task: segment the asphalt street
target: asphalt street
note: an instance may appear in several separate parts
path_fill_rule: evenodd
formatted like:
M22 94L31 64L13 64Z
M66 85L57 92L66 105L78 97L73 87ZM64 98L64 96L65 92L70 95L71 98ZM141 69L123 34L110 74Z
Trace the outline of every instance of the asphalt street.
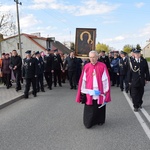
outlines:
M102 126L95 126L90 129L86 129L83 124L83 109L84 105L75 102L76 90L70 90L68 84L66 84L61 87L56 87L51 91L47 89L45 93L38 93L38 95L35 99L31 94L28 100L23 99L11 105L0 110L0 150L150 150L150 140L144 131L142 127L134 113L128 103L123 93L117 87L113 87L111 91L112 98L112 102L107 105L107 112L106 123Z

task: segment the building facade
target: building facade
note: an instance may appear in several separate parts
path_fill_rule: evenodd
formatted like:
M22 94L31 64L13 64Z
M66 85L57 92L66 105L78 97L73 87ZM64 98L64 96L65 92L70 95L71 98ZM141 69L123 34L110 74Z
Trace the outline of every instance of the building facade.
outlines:
M150 41L142 50L143 57L146 58L150 58Z
M42 50L44 53L47 48L51 48L52 52L53 52L54 49L58 49L60 53L69 53L70 51L69 49L59 42L58 41L54 41L54 38L48 38L42 37L35 35L31 35L23 33L21 35L21 52L19 49L19 45L18 40L19 42L19 38L16 34L16 36L14 36L4 39L3 37L2 40L0 42L0 53L8 53L13 52L11 51L15 49L19 52L17 53L23 57L25 56L25 52L28 50L35 51L35 52L37 51L41 52Z

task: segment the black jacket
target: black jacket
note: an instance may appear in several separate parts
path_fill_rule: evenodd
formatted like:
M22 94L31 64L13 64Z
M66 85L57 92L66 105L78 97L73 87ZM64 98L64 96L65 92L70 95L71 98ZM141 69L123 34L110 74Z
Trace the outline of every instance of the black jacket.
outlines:
M111 68L110 63L108 56L102 57L102 56L97 60L100 62L106 63L104 64L108 67L106 68L109 69Z
M53 60L52 58L53 62L52 60L53 67L52 65L53 69L54 70L61 70L61 67L63 67L63 63L61 58L59 54L55 55L53 55Z
M128 80L131 84L134 88L135 87L144 86L145 85L145 81L150 81L150 77L148 65L147 61L143 58L141 56L140 60L140 63L137 63L135 59L131 60L130 67L131 69L129 71Z
M52 69L53 71L53 58L51 54L47 56L44 56L44 72L51 72Z
M76 71L77 69L77 58L76 57L72 58L69 56L66 58L66 60L64 64L63 69L67 66L65 65L68 65L68 71Z
M16 71L14 72L21 71L22 65L22 61L21 57L17 55L18 56L12 56L10 59L10 65L13 69L15 65L16 67L17 65L17 69L13 70Z
M23 77L26 78L32 78L37 76L38 64L37 66L38 62L37 64L37 59L36 58L32 58L28 59L27 58L23 59Z
M127 75L127 73L129 68L129 64L128 59L129 58L125 57L124 61L122 57L119 61L119 75Z
M44 73L44 62L41 56L38 60L36 57L37 61L37 75L40 75Z

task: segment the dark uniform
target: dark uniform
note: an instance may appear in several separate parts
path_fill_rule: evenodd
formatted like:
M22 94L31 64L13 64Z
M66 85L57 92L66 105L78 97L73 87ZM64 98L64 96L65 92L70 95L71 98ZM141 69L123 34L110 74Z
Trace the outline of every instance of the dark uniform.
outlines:
M31 58L33 57L29 58L29 59L27 58L23 59L23 77L24 77L26 82L25 86L24 97L27 98L28 98L28 96L31 84L32 83L33 92L31 93L35 96L33 97L36 97L36 93L37 93L36 89L36 85L37 69L37 59L35 58ZM31 51L27 51L26 54L31 54Z
M106 63L104 64L106 65L110 76L111 76L111 70L110 61L108 57L109 56L100 56L98 60L100 62Z
M77 81L76 83L77 79L76 81L77 66L77 58L76 57L72 57L72 58L69 56L68 56L65 62L64 67L65 68L67 64L68 66L68 74L69 78L70 88L73 89L73 88L76 89Z
M128 81L127 74L129 68L129 64L128 59L127 57L124 57L120 59L119 62L119 69L120 83L120 88L122 92L124 89L124 82L125 84L125 89L126 93L128 93L129 87ZM125 55L126 55L126 53L122 51L121 53Z
M59 54L56 54L54 53L53 58L53 63L52 61L54 73L54 85L56 88L57 85L57 81L60 87L61 85L62 87L61 80L61 70L63 67L63 63L61 58ZM58 50L54 50L54 52L55 52L59 51Z
M106 63L104 64L106 65L108 70L110 70L111 66L110 67L110 62L108 56L100 56L98 60L100 62Z
M36 57L37 61L37 72L36 85L36 89L38 93L41 89L42 92L45 92L44 87L43 79L44 67L44 62L41 56L40 57ZM36 56L41 54L39 52L39 51L35 53Z
M143 102L142 98L144 93L144 90L145 82L150 80L149 70L147 62L143 57L140 57L140 61L139 63L137 59L136 61L136 58L131 60L130 63L129 80L129 81L131 84L131 95L133 103L134 111L138 111L138 108L140 108ZM140 53L140 51L139 50L135 50L134 53Z
M52 66L53 58L51 54L47 54L49 55L44 56L44 75L49 89L52 90L52 69L53 71ZM48 51L50 51L49 48Z
M82 71L82 64L83 62L81 58L77 58L77 60L76 67L77 65L76 72L76 80L77 84L78 84Z

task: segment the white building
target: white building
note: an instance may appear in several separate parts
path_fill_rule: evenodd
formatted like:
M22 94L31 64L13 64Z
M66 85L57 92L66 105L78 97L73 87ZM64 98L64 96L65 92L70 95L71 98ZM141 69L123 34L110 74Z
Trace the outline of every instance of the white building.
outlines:
M142 50L143 57L146 58L150 58L150 43L148 43Z
M4 39L1 36L0 43L0 53L8 53L12 52L13 49L18 50L18 54L21 55L22 53L22 57L24 57L27 50L31 50L36 52L37 51L41 52L42 51L46 52L44 51L48 48L51 48L53 50L57 48L60 52L61 53L69 53L70 51L69 49L64 46L64 45L57 41L53 41L55 40L54 38L50 38L40 37L40 33L39 35L31 35L23 33L21 35L21 43L22 48L20 53L19 46L19 39L18 35L14 36Z

